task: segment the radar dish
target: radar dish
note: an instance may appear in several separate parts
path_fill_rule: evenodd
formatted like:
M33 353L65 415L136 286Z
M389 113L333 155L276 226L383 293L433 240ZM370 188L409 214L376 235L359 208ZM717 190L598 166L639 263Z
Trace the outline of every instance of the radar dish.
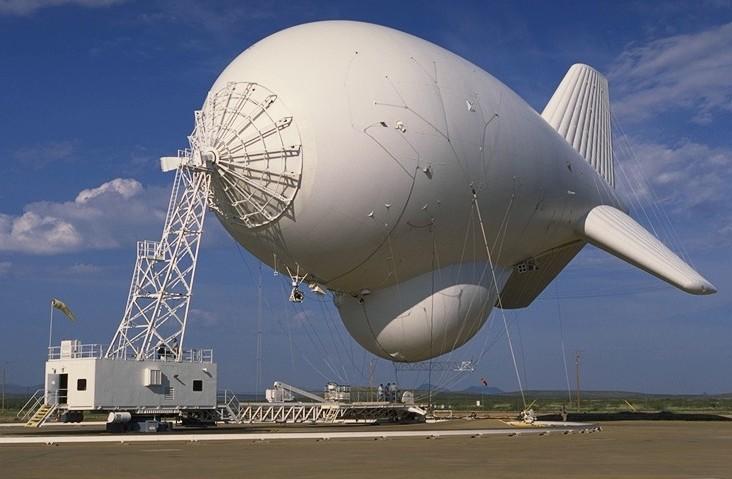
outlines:
M264 226L277 220L289 209L300 186L302 167L302 150L299 132L291 116L276 94L259 84L246 82L231 82L217 92L210 92L201 110L195 113L195 128L189 139L194 159L207 165L211 172L212 208L225 219L252 228Z

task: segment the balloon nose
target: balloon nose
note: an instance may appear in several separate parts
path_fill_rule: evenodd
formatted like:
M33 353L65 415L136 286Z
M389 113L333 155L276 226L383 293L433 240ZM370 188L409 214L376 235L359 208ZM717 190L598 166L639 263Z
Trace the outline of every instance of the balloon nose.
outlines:
M276 94L259 84L243 82L231 82L219 90L210 93L200 112L195 115L196 127L189 138L191 150L198 151L198 161L212 172L211 187L213 191L213 203L221 218L247 228L257 228L275 222L289 210L300 187L303 162L300 134L292 115Z

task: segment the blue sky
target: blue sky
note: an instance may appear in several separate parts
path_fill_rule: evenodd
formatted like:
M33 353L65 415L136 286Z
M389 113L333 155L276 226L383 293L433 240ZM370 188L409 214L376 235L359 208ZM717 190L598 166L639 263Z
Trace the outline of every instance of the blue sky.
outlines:
M80 318L76 323L56 320L55 339L77 337L86 342L109 342L121 316L133 264L136 239L158 239L172 176L160 173L156 159L186 145L193 115L220 71L239 53L265 36L292 25L323 19L353 19L383 24L420 36L462 55L511 87L540 111L572 62L589 63L608 75L614 113L625 135L616 130L616 157L621 171L619 188L634 201L634 215L702 271L720 290L712 297L690 297L594 249L588 247L530 309L506 312L524 381L530 388L566 388L561 346L563 341L572 379L575 350L583 351L583 388L681 393L732 392L731 305L732 187L732 5L728 1L667 2L237 2L74 0L0 0L0 150L4 167L0 182L0 363L6 365L10 383L40 383L47 339L49 298L56 296L66 301ZM263 377L316 387L327 378L365 384L369 361L374 360L377 381L393 380L391 364L371 357L349 338L331 304L310 296L300 308L286 302L286 280L261 267L265 313L262 319ZM223 386L243 392L255 389L258 262L232 242L215 221L207 222L187 344L215 347ZM517 387L500 316L494 318L472 341L452 354L451 359L481 359L472 375L437 374L437 382L462 387L478 385L481 377L507 391ZM405 387L426 382L425 373L399 373Z

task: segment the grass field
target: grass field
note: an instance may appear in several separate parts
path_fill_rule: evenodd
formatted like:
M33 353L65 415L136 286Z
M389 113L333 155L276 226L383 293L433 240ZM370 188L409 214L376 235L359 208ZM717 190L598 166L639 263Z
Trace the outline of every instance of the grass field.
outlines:
M564 405L569 413L661 412L684 413L700 413L726 415L732 414L732 394L716 395L664 395L609 391L582 391L579 410L574 396L570 402L566 392L552 391L526 391L526 399L537 414L557 414ZM455 392L437 392L432 394L432 405L436 413L452 411L460 415L470 413L513 416L523 409L523 403L519 393L506 393L485 395ZM0 411L0 422L14 422L18 411L29 397L22 395L6 395L6 409ZM367 388L353 388L352 399L366 400L375 396L375 392L369 392ZM417 391L415 395L421 403L426 404L428 395L427 391ZM106 416L98 414L93 416L93 420L101 420ZM247 401L249 395L240 395Z
M537 413L557 413L564 405L570 412L586 412L657 411L726 414L732 413L732 395L709 396L705 395L656 395L628 392L602 391L582 391L579 410L574 396L571 403L566 392L546 391L527 391L525 395L527 401ZM509 393L494 395L480 395L449 392L433 395L433 403L436 410L443 408L457 410L481 410L499 412L511 412L523 410L523 404L519 393ZM481 405L477 406L475 401L480 401Z

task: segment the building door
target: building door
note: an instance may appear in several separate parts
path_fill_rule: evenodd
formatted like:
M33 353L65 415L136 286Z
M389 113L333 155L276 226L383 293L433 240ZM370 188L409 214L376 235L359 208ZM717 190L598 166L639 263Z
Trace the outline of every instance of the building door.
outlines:
M59 377L58 400L58 404L67 404L68 396L68 374L60 374Z

